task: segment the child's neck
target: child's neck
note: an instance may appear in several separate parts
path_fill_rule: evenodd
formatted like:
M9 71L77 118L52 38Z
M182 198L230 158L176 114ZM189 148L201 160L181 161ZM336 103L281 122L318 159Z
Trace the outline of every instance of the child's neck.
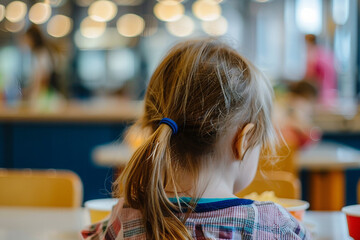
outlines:
M234 180L227 176L226 172L222 171L217 167L215 172L210 170L215 168L208 167L199 172L199 179L196 184L191 174L187 172L181 172L176 180L177 186L177 192L179 197L190 197L213 198L230 198L237 197L233 194L234 184ZM168 197L175 197L175 189L169 184L165 189ZM197 196L198 193L201 196Z
M205 178L204 184L200 184L202 185L207 186L203 194L202 193L202 198L229 198L236 197L233 193L233 182L222 175L211 175L208 179Z

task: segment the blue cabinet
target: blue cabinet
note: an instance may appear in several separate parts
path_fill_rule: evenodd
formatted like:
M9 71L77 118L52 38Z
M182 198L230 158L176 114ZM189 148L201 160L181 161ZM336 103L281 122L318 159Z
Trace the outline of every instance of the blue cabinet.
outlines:
M68 169L77 173L83 182L84 188L84 201L91 199L109 197L111 192L111 185L113 181L113 169L95 165L91 156L92 151L95 146L119 140L121 140L123 132L127 124L123 123L41 123L13 122L11 123L0 123L0 167L13 168L25 168L46 169L50 168L59 169Z
M360 179L360 168L356 168L350 169L345 170L345 187L346 185L345 194L345 205L350 205L357 204L359 200L357 198L357 184ZM342 132L344 133L338 132L340 133L324 133L322 140L327 141L334 142L350 146L359 150L360 150L360 133L354 132ZM309 170L301 170L300 175L302 186L302 199L309 201L310 197L309 196L309 191L311 184L309 180Z
M345 171L346 193L346 205L350 205L357 204L360 199L357 199L357 184L359 180L360 182L360 168L358 169L349 169ZM324 134L323 138L324 140L337 142L342 144L350 146L359 150L360 150L360 133L356 132L350 132L346 133L328 133Z

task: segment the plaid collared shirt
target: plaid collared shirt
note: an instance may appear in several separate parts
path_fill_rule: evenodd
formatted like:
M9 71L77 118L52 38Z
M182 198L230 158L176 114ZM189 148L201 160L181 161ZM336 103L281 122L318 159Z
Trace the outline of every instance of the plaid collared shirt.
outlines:
M300 239L311 239L310 235L308 231L282 207L272 202L260 202L244 199L230 199L215 202L205 203L198 203L194 212L190 214L186 221L185 225L191 233L194 239L200 240L221 239L262 239L266 240L281 239L285 240ZM81 234L84 240L141 240L146 239L146 234L141 214L139 210L134 209L124 206L124 199L119 199L118 204L114 207L109 219L105 221L97 223L82 231Z

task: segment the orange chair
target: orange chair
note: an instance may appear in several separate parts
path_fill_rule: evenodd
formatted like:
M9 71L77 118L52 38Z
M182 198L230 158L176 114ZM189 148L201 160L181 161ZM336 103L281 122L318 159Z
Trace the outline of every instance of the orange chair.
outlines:
M258 169L261 171L285 171L294 174L297 178L298 174L297 160L298 156L298 149L294 147L285 145L286 144L279 144L281 145L277 146L276 153L276 158L275 160L269 159L265 156L261 155L259 159L259 165Z
M264 171L262 172L258 172L251 184L240 192L236 194L239 197L243 197L253 192L257 192L259 194L266 191L273 191L276 197L282 198L286 198L299 199L301 194L301 185L299 179L295 177L295 175L289 172L283 171Z
M83 189L81 180L74 172L62 170L32 170L28 169L22 170L18 170L0 169L0 206L16 206L39 207L80 207L82 203L83 193Z

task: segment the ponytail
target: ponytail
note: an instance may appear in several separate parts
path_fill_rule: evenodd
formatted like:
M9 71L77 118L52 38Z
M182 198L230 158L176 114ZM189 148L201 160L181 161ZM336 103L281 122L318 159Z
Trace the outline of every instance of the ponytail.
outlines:
M170 144L170 139L172 135L172 131L170 127L162 123L155 131L135 152L117 182L119 189L123 189L123 193L126 203L131 207L140 210L143 216L145 229L147 234L147 238L156 240L165 239L181 239L185 240L192 239L183 222L171 210L177 207L169 201L164 188L166 183L173 184L175 191L175 195L177 196L174 177L174 165L171 159Z

